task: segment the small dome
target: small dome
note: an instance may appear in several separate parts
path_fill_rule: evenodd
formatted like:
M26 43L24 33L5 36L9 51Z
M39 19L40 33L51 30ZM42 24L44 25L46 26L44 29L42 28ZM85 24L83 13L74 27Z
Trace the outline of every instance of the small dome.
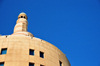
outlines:
M18 19L20 18L24 18L27 19L27 15L23 12L19 14Z

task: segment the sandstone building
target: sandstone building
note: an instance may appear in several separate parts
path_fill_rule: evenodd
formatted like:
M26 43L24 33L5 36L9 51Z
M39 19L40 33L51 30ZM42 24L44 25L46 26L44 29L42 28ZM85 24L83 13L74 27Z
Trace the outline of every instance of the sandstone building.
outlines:
M67 58L66 57L58 48L51 44L45 41L35 37L29 32L27 30L28 21L27 20L27 15L24 13L20 13L18 17L18 19L14 28L14 31L12 35L4 36L0 36L0 66L70 66L70 64Z

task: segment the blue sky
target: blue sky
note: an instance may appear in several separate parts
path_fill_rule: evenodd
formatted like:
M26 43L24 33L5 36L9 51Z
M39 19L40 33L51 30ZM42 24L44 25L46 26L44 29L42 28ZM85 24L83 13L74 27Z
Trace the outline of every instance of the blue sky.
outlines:
M32 33L34 36L42 39L47 41L51 43L60 49L67 57L71 64L71 66L100 66L100 0L0 0L0 34L3 35L9 35L13 33L13 30L16 23L17 17L18 16L20 12L24 12L27 14L28 18L28 31Z

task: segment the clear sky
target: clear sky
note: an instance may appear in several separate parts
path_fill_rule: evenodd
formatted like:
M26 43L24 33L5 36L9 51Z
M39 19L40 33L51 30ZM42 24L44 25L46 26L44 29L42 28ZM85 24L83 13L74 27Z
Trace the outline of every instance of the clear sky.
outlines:
M32 33L34 36L47 41L51 43L60 49L67 57L71 64L71 66L100 66L100 0L0 0L0 34L3 35L9 35L13 33L13 30L16 23L17 17L18 16L20 12L24 12L27 14L28 18L28 31Z

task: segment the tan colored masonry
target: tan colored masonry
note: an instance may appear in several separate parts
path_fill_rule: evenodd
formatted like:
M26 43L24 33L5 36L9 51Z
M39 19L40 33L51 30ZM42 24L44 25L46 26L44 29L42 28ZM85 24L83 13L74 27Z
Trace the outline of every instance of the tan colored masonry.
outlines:
M16 31L17 27L14 28L15 32L11 35L7 36L0 36L0 52L1 54L1 49L3 48L7 48L7 54L1 55L0 56L0 62L4 62L4 66L29 66L29 62L36 64L34 65L37 66L43 65L46 66L60 66L59 61L61 61L63 65L61 66L70 66L70 64L67 58L58 48L51 44L45 41L35 37L33 37L33 35L27 31L27 24L26 27L22 27L22 29L17 30ZM22 15L25 16L25 20L24 18L20 18L21 14L18 16L19 24L20 22L21 21L26 21L26 25L27 23L27 18L26 14L23 13ZM34 56L30 55L29 54L29 49L34 49ZM44 58L41 58L39 54L40 51L44 53ZM24 29L25 29L25 31L21 30ZM17 23L18 25L18 22Z

